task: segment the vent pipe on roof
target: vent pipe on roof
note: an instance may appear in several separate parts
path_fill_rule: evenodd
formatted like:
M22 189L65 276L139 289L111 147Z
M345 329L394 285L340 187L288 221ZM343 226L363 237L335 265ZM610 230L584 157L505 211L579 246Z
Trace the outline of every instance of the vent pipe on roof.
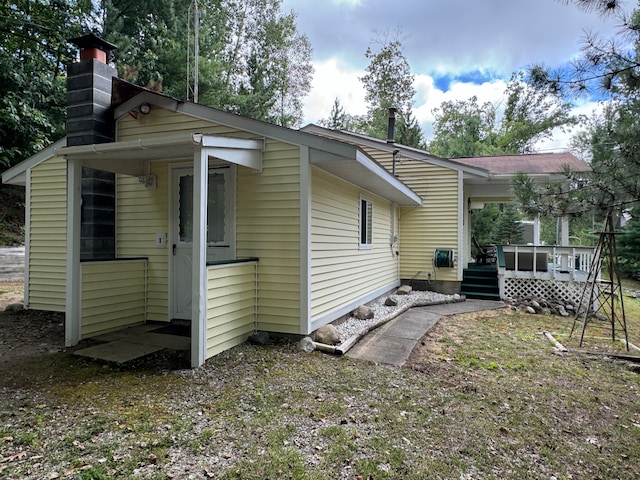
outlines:
M397 109L392 107L388 111L388 120L387 139L387 143L391 144L395 143L395 125L396 115Z

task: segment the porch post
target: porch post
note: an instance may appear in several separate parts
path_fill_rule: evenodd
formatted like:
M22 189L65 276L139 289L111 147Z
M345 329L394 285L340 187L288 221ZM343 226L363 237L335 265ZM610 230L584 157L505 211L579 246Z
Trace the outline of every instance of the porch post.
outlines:
M193 247L192 290L191 360L191 365L194 368L204 364L206 352L207 288L206 248L207 244L207 203L208 181L208 155L201 149L197 149L194 154L193 203Z
M561 246L569 246L569 219L566 215L561 218L561 229L560 242ZM560 256L560 270L564 272L569 271L569 253L562 253Z
M80 249L81 209L81 186L82 168L78 160L67 160L67 217L66 234L67 238L66 245L66 292L65 315L65 346L75 346L80 340L81 334L81 303L80 295L81 283Z
M535 246L541 245L540 240L540 217L541 216L537 215L534 217L533 230L533 245L537 245Z

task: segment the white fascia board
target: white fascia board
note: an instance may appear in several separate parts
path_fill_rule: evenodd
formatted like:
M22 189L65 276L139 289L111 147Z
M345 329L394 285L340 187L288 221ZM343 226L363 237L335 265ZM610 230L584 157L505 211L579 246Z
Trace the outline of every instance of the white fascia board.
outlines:
M264 149L264 140L260 139L246 139L207 135L201 135L200 142L208 156L214 157L232 163L250 168L255 172L262 172L262 153ZM193 136L198 138L198 135Z

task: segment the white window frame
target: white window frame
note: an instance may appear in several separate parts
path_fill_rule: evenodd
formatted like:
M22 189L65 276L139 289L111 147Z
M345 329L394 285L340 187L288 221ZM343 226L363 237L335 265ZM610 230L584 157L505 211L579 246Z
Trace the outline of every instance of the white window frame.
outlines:
M374 203L371 199L361 195L359 198L359 220L358 229L359 249L373 249L373 236L374 214ZM364 243L362 237L366 237ZM366 228L366 232L362 230Z

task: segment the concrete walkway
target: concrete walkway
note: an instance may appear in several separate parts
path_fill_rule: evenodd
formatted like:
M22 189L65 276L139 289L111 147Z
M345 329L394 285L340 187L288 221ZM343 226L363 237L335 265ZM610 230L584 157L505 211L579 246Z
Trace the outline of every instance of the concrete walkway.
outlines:
M366 335L353 347L345 354L352 358L400 366L404 364L417 343L428 330L437 323L440 318L450 315L502 308L504 307L504 303L500 301L476 300L470 299L463 302L412 308Z

